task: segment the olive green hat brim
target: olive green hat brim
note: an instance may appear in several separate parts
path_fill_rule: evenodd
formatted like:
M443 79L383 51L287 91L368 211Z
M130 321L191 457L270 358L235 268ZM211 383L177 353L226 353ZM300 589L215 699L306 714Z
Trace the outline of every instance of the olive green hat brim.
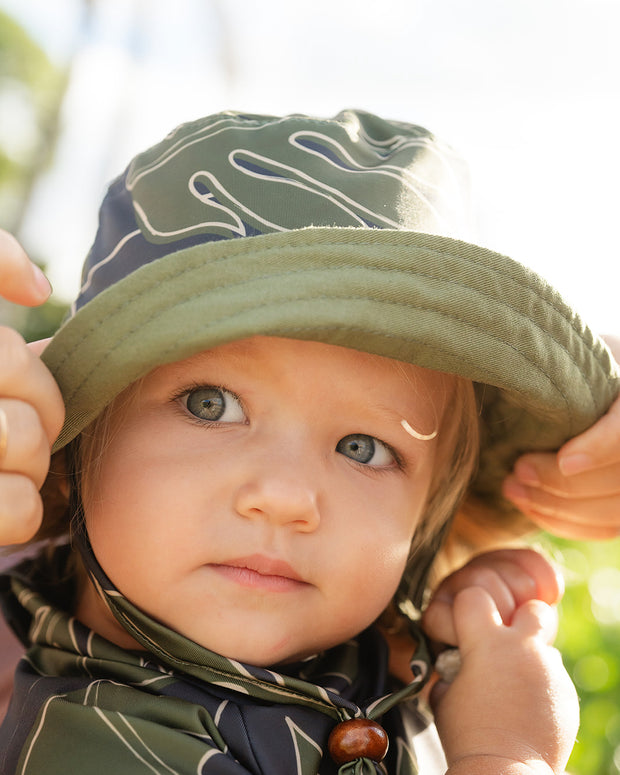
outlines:
M505 256L450 238L407 231L339 228L311 228L207 243L176 252L144 266L95 297L60 329L42 356L60 385L67 407L66 422L54 448L58 450L79 434L124 388L159 365L179 360L223 343L259 334L317 341L356 349L463 376L488 387L481 392L484 427L480 472L474 488L485 497L497 498L501 480L519 453L530 450L552 450L593 423L606 410L618 392L618 372L604 344L589 331L555 291L538 276Z

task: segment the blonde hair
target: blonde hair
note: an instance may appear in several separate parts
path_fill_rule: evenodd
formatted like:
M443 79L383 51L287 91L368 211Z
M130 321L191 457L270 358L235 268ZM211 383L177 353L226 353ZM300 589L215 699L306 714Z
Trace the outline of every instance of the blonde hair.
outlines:
M412 541L407 565L398 589L390 605L379 621L382 626L392 632L400 632L407 629L408 621L418 618L429 589L452 568L453 563L445 556L444 546L451 527L452 521L459 508L477 468L479 445L479 412L472 381L459 377L445 374L447 398L438 428L436 457L425 507Z
M83 516L81 505L82 484L87 478L92 476L110 441L115 425L138 397L142 380L137 380L120 393L78 436L53 456L48 476L41 490L44 507L44 517L40 528L31 543L47 540L55 540L72 536Z

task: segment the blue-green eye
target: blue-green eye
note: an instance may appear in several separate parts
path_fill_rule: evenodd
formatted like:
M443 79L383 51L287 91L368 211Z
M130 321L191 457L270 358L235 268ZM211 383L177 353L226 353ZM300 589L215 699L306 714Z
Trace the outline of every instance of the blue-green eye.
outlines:
M395 461L394 455L384 443L371 436L363 434L351 434L340 440L337 444L336 451L356 462L372 466L381 467L386 467L392 465Z
M198 418L205 421L230 423L243 422L246 417L238 398L233 394L221 388L207 386L194 389L185 394L183 402L189 412Z

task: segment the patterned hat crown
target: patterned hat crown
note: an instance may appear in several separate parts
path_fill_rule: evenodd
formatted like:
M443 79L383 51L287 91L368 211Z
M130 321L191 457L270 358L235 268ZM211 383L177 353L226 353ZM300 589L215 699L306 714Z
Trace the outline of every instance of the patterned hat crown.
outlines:
M180 126L157 145L136 157L122 176L111 187L101 207L99 231L84 268L83 287L74 308L79 309L95 295L143 265L178 250L208 242L312 227L348 227L374 229L403 229L463 238L469 236L468 181L465 165L455 153L422 127L387 121L361 111L344 111L333 119L314 119L303 116L274 117L225 113Z

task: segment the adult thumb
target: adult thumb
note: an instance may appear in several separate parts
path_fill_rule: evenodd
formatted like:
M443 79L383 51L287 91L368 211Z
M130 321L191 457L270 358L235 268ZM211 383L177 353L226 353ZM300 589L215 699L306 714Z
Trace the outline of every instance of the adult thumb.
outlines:
M25 306L36 306L43 303L49 296L51 292L51 286L44 274L35 264L31 262L26 253L16 239L6 231L0 229L0 296L11 302Z

